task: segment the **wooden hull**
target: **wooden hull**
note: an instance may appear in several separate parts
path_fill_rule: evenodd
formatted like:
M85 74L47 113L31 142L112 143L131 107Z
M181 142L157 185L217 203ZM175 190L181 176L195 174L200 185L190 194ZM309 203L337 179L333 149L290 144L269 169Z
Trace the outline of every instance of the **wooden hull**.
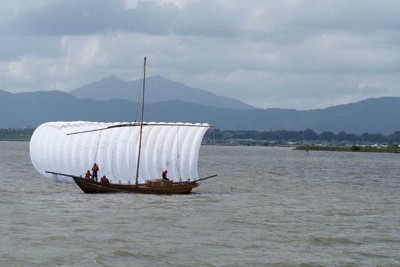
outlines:
M125 184L106 184L93 181L95 180L74 176L72 176L77 185L81 188L84 193L129 193L152 194L165 194L169 195L174 194L187 194L191 193L192 189L198 186L198 183L195 181L179 182L175 182L163 181L151 183L133 185Z

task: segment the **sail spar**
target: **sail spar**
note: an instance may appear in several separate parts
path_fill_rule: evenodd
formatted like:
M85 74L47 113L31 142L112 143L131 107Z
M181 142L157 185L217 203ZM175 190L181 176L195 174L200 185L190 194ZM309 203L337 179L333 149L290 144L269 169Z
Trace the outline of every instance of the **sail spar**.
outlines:
M139 145L140 125L133 123L115 123L74 121L72 122L50 122L40 125L33 134L30 143L30 157L35 169L44 176L53 177L45 171L57 170L62 173L69 173L82 176L86 170L90 169L94 162L99 163L101 175L106 175L112 182L125 184L134 183L137 167ZM139 173L139 183L143 183L149 179L160 178L162 170L168 170L169 178L174 181L182 181L198 179L198 172L197 168L198 156L202 139L210 124L172 123L149 123L143 122L143 131Z

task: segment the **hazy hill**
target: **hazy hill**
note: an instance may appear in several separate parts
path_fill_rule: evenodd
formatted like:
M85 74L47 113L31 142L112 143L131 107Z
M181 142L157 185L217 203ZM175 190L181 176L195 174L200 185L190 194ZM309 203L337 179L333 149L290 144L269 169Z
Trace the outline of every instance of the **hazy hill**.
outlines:
M145 121L184 122L207 122L222 130L293 130L298 131L311 129L319 133L325 131L353 133L377 133L390 134L396 131L400 131L400 97L387 97L385 98L369 99L355 103L316 110L302 111L283 109L242 109L224 108L195 104L177 100L171 101L163 101L146 105L145 114ZM30 126L34 127L48 121L77 120L106 121L130 121L139 120L140 114L135 113L137 109L133 102L117 99L100 101L91 99L81 99L64 92L55 91L11 94L0 90L0 128L16 128Z
M200 89L189 87L183 84L166 79L160 76L154 76L146 79L146 89L145 102L150 104L165 101L177 100L195 104L198 104L217 107L223 107L239 109L243 109L254 108L238 100L220 96L218 96L210 92ZM126 81L114 76L112 76L83 86L70 92L73 95L81 99L88 98L98 100L109 100L113 98L137 102L142 86L142 80L130 81Z

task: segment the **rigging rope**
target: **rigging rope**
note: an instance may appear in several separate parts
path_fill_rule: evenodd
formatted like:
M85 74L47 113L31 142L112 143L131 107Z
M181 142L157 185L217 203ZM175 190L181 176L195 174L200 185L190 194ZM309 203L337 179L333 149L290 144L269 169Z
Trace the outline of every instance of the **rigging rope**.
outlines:
M101 135L101 131L99 131L99 136L95 152L94 162L93 160L94 164L95 163L97 159L98 148L99 146Z
M136 96L135 103L136 105L135 118L134 122L138 121L139 115L140 115L141 101L143 92L141 82L137 83L137 88L133 88L134 91L136 91ZM144 71L143 71L140 76L139 81L143 81L145 75Z
M176 166L178 170L179 179L180 183L182 181L181 164L181 158L179 152L179 131L180 127L178 126L176 127L177 129L175 137L176 135L176 146L177 160L176 165L178 166Z

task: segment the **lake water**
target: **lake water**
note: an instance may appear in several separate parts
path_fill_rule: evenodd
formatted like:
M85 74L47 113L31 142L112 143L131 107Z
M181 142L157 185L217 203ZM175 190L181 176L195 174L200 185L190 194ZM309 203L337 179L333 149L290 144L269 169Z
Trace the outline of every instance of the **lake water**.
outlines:
M295 151L289 148L201 146L199 172L202 177L218 173L218 177L206 181L190 195L172 196L139 195L131 194L90 195L82 193L75 184L56 183L38 174L31 165L29 154L29 142L0 142L0 266L400 266L400 154L386 154Z

